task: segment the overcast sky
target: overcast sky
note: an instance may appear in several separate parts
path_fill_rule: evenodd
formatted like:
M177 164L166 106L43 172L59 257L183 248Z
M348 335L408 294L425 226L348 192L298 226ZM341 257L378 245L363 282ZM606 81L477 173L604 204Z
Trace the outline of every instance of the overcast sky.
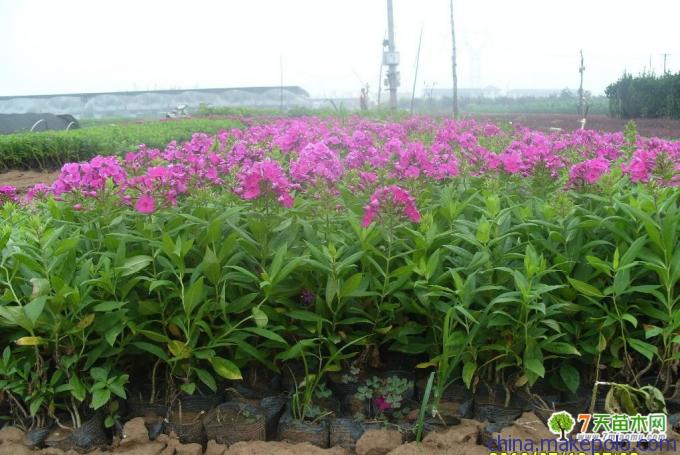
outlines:
M40 94L177 88L253 86L279 86L281 61L284 85L301 85L315 97L357 94L362 83L370 84L372 94L377 90L383 41L386 31L386 0L0 0L0 95ZM663 53L669 53L668 70L680 71L680 0L454 0L459 54L459 87L542 88L578 87L578 49L583 48L586 61L585 88L599 94L625 70L636 73L651 65L659 74L663 69ZM426 86L451 87L451 43L448 0L394 0L396 45L401 54L401 92L409 92L412 88L419 33L422 25L423 33L417 88L419 94Z

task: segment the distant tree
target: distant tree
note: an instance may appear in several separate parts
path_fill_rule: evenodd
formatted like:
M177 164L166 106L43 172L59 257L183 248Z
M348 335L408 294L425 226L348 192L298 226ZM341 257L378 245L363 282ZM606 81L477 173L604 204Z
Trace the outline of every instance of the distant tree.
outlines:
M561 92L560 94L560 98L565 99L572 99L576 96L568 88L564 88Z

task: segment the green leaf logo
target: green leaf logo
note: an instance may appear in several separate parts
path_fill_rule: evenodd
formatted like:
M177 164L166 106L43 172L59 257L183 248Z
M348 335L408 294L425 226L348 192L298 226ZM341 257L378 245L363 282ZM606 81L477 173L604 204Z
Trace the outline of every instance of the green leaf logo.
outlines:
M548 421L548 427L551 432L556 435L560 436L560 440L566 440L566 434L572 431L576 423L571 414L565 411L561 411L552 414Z

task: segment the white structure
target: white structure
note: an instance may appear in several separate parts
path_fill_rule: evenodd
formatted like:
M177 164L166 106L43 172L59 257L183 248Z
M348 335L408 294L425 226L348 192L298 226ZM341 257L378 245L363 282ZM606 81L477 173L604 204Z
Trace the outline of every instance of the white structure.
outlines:
M0 113L4 114L46 112L71 114L78 118L107 117L162 117L180 105L186 105L189 112L194 111L202 104L209 106L277 108L302 107L311 107L311 101L307 92L296 85L282 87L259 87L141 91L24 96L8 96L0 97Z

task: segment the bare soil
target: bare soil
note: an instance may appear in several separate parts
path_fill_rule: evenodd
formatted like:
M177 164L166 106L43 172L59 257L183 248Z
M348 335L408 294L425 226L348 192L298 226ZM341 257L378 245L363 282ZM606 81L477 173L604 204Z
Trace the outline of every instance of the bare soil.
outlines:
M28 170L11 170L11 171L0 173L0 186L9 185L16 187L19 193L22 193L37 183L43 183L49 185L59 176L59 171L47 171L47 172Z
M552 128L559 128L565 131L573 131L581 128L579 115L563 114L484 114L470 116L480 121L503 122L510 122L514 125L518 125L545 132L550 132ZM634 119L639 134L646 137L675 138L680 138L680 120L660 119ZM599 131L610 132L622 132L629 120L625 119L612 118L602 115L592 115L587 118L586 128Z
M460 424L441 431L429 433L420 444L414 442L399 445L400 433L383 430L372 430L365 433L358 441L356 452L351 452L340 447L321 449L308 443L300 444L292 444L284 442L268 442L260 441L235 443L229 447L210 441L205 448L197 444L181 444L174 435L161 435L154 441L149 440L143 418L138 418L127 422L123 431L123 438L114 439L113 445L104 450L97 450L87 453L91 455L120 454L125 455L295 455L299 454L312 455L350 455L354 453L361 455L377 454L400 455L486 455L492 450L480 443L484 424L473 420L462 419ZM532 413L525 413L510 426L490 436L495 441L499 436L502 440L513 439L532 440L536 443L542 439L555 439L538 417ZM54 448L40 449L31 449L24 444L24 433L13 426L0 430L0 455L78 455L75 451L64 451ZM670 431L667 438L677 441L680 435ZM677 452L657 451L656 454L666 455Z

